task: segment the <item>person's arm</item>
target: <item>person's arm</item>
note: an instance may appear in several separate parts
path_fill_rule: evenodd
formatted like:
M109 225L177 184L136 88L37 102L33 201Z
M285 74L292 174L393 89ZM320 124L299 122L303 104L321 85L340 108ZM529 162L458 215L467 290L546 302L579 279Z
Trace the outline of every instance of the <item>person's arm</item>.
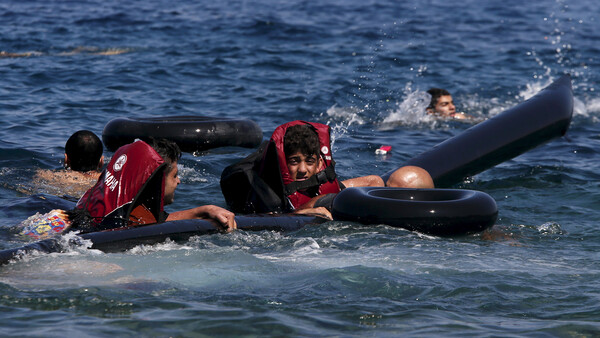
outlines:
M294 210L293 214L304 215L312 215L328 219L329 220L333 220L332 216L330 211L324 207L317 207L315 208L308 208L298 209Z
M342 184L346 187L372 187L374 186L379 187L383 187L384 183L381 177L376 175L369 175L367 176L359 177L346 180L342 181Z
M237 226L234 213L223 208L213 205L206 205L190 209L178 211L169 214L166 220L170 221L188 219L208 219L216 221L217 223L225 228L227 232L230 232L237 228Z
M306 203L302 205L293 211L294 214L309 215L314 215L328 219L333 220L331 213L328 209L322 206L315 207L315 203L324 197L333 194L327 194L323 195L320 195L312 198Z
M332 220L332 215L330 211L335 194L324 194L312 198L306 203L297 208L294 212L296 214L312 214ZM383 179L379 176L375 175L369 175L367 176L359 177L342 181L341 184L344 188L350 187L373 186L383 187L384 185Z
M314 197L306 203L299 207L293 212L296 214L312 214L332 220L332 213L326 208L321 205L332 205L334 194L326 194ZM359 177L342 181L343 187L379 186L383 188L384 183L381 177L376 175L369 175L367 176ZM317 202L323 198L326 198L328 202L322 203Z
M451 115L451 117L455 119L462 120L469 120L473 119L473 116L465 114L466 113L460 112L458 112Z

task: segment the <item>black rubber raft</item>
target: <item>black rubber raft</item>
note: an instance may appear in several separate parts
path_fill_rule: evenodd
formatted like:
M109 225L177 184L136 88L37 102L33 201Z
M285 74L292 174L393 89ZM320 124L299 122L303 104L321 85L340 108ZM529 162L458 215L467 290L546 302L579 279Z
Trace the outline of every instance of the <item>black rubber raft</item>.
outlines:
M573 101L570 76L564 76L528 100L451 138L403 164L420 166L429 171L438 187L449 186L527 151L554 138L564 135L568 128L572 116ZM378 187L374 188L347 188L334 199L332 212L334 219L369 224L384 224L438 236L454 236L483 231L495 223L497 216L496 202L490 196L482 192L454 189L408 189ZM176 241L186 240L191 236L211 234L217 231L211 222L203 220L182 220L123 230L88 233L77 236L70 241L90 240L92 248L108 252L126 250L137 245L159 243L169 238ZM320 218L294 215L264 216L235 216L239 229L251 231L268 230L285 232L296 230L304 226L324 222ZM60 252L68 248L63 237L45 240L17 248L0 251L0 264L4 264L24 253L33 251Z
M105 125L102 135L103 142L107 149L113 151L126 144L132 143L136 139L163 138L176 142L183 152L191 152L203 151L219 147L232 146L251 148L258 146L262 142L263 136L262 130L255 121L247 119L224 118L201 116L171 116L167 117L135 118L119 118L111 120Z

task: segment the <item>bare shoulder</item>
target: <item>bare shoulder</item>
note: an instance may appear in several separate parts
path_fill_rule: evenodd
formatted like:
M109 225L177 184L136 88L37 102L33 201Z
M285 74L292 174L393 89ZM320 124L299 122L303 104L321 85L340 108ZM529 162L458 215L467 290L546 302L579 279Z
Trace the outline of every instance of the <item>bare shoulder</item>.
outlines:
M68 170L38 170L34 178L40 180L44 180L48 182L60 182L69 183L90 182L94 182L99 178L100 173L96 172L80 172Z
M64 194L76 196L81 195L97 182L100 173L96 172L87 172L85 173L68 170L38 170L33 179L33 183L41 188L55 194Z

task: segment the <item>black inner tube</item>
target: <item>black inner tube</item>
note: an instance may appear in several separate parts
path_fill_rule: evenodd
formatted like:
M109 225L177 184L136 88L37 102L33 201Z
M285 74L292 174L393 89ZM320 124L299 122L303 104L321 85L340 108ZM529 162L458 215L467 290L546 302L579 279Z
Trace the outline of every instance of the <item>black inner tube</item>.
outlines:
M494 225L498 212L496 203L492 197L480 191L452 189L409 189L382 187L357 187L346 189L339 193L333 201L332 214L335 220L352 221L367 224L384 224L433 235L446 236L463 235L482 231Z
M252 148L256 147L262 142L263 132L256 122L248 119L220 118L201 116L172 116L167 117L127 118L115 118L105 125L102 135L103 142L109 151L113 151L126 144L132 143L136 139L146 140L151 137L168 139L177 143L181 150L185 152L196 152L220 147L233 146Z

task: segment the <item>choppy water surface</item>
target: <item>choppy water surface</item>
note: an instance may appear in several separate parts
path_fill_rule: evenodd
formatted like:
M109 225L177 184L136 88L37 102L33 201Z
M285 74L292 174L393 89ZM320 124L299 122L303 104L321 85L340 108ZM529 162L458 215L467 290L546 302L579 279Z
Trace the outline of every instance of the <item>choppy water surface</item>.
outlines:
M598 5L593 1L482 2L469 0L456 4L439 1L249 1L193 2L92 0L75 2L7 1L0 3L0 145L0 248L12 248L25 243L15 235L15 224L46 207L43 201L29 196L34 192L57 193L49 187L31 185L35 170L61 168L64 142L75 130L87 128L99 134L110 119L127 116L204 115L251 118L259 124L267 137L277 125L297 118L331 124L338 172L345 178L385 172L472 125L429 119L423 112L428 87L444 87L451 91L459 109L482 121L526 99L563 74L571 73L576 101L573 123L566 137L554 141L474 177L455 187L481 190L496 198L500 216L492 232L457 238L436 238L385 226L362 226L334 221L290 233L248 232L200 237L185 244L167 243L112 255L76 247L68 253L34 256L0 268L0 331L3 335L180 336L194 335L349 336L377 335L444 336L594 336L600 333L600 281L598 220L600 200L598 157L600 126ZM243 148L222 148L195 155L186 154L181 162L182 182L171 210L211 203L225 206L219 187L220 170L251 151ZM382 143L394 146L391 156L379 157L373 153Z

